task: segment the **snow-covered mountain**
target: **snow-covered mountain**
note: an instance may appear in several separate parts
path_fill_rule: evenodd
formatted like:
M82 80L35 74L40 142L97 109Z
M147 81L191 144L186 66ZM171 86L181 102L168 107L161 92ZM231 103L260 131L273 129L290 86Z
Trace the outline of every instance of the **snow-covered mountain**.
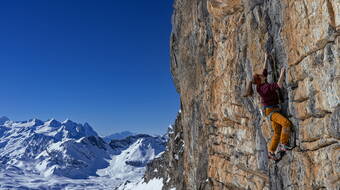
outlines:
M21 188L37 188L46 185L57 189L61 189L72 186L72 189L81 188L85 184L96 187L102 186L99 189L113 188L127 181L133 181L139 179L143 176L146 164L156 157L162 154L165 148L166 138L159 136L153 136L142 134L131 136L118 140L113 140L109 143L105 142L92 128L88 123L81 124L68 120L61 122L53 119L46 121L35 119L20 122L12 121L5 117L0 117L0 181L2 181L0 188L20 189ZM14 184L12 180L17 178L20 179ZM22 176L29 176L27 179Z

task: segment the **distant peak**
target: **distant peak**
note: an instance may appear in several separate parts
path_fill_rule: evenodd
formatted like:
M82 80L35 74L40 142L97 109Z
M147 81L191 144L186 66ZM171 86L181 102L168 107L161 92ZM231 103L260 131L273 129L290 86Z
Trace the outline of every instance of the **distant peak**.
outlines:
M69 119L66 119L66 120L62 122L62 126L63 125L67 127L75 127L79 125L79 124Z
M71 120L67 118L66 120L61 123L64 124L74 124L76 123Z
M11 120L7 117L5 116L1 116L3 117L0 117L0 123L1 125L5 123L5 122Z
M132 136L137 134L129 131L121 131L123 132L114 133L110 135L103 137L106 142L110 142L112 140L118 140L125 139L127 137Z
M34 118L28 121L34 123L34 125L43 125L44 123L44 122L36 118Z
M11 119L7 118L9 117L3 116L1 118L0 116L0 121L9 121Z
M60 127L61 126L61 122L57 121L57 120L53 118L49 120L45 123L49 126L54 127Z

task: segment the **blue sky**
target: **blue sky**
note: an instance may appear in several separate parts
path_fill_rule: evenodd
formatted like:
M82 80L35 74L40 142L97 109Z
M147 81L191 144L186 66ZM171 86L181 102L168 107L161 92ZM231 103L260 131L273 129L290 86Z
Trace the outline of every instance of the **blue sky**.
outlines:
M12 0L10 1L0 1L0 82L1 86L0 97L0 115L4 115L13 120L26 120L32 118L38 118L44 120L51 118L62 120L69 118L77 122L88 122L102 135L126 130L156 134L161 134L165 132L168 125L174 121L179 107L179 97L174 87L171 77L169 61L169 39L171 28L172 0L132 0L128 1L100 0Z

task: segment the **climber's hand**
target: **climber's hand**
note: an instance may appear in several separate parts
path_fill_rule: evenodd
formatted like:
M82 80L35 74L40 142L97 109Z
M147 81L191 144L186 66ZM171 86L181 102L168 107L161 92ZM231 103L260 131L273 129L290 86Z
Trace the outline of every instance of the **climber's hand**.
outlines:
M285 71L285 67L282 67L281 70L278 82L277 81L279 88L282 88L283 87L284 75Z
M285 72L285 67L282 67L281 70L280 75L283 75Z
M262 70L266 69L267 65L267 59L268 55L266 52L264 57L265 57L262 67Z

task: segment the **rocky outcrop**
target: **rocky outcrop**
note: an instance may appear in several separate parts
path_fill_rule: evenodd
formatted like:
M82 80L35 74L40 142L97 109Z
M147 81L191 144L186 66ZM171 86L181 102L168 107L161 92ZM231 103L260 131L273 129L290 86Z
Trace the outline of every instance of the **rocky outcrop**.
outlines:
M180 120L176 123L180 128L184 149L181 154L172 154L177 151L175 141L177 136L170 136L168 150L164 155L161 165L166 168L159 173L164 177L165 189L173 188L191 190L202 189L206 190L239 189L340 189L340 51L340 2L336 0L215 0L174 0L173 29L171 37L171 69L176 88L180 94L181 106ZM247 98L242 97L246 81L250 81L254 73L260 73L266 52L269 56L269 82L276 81L281 67L287 67L284 89L280 91L282 98L282 111L294 124L290 142L295 148L283 157L280 162L275 163L267 159L267 144L272 134L270 127L263 118L258 95ZM151 177L152 163L146 175Z
M148 183L151 179L162 177L163 179L163 185L164 183L163 189L169 189L172 187L176 187L179 189L184 189L187 187L182 183L184 182L183 177L184 177L183 172L184 168L183 155L184 150L183 131L182 124L181 113L179 113L174 124L168 130L168 140L165 152L159 157L155 159L147 165L147 169L144 176L144 180Z

